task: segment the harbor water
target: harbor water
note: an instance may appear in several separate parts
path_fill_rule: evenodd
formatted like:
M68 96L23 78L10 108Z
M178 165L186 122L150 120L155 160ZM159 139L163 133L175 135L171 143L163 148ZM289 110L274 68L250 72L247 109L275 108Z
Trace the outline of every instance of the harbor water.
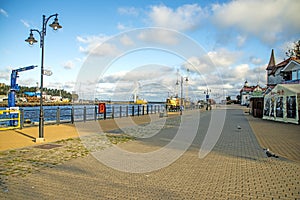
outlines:
M106 104L106 108L105 113L99 113L98 105L75 105L53 106L43 106L44 114L44 119L45 123L58 123L80 121L96 120L110 118L116 118L142 115L154 113L159 113L165 109L165 104L149 104L145 105L123 104ZM22 124L39 122L39 117L40 109L39 105L34 107L20 107L21 113L21 122ZM1 107L0 110L5 110L5 107Z

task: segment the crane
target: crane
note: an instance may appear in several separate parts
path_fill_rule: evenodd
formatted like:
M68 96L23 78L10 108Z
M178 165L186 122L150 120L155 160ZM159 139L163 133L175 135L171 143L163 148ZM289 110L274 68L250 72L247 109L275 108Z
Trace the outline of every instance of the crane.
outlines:
M31 65L31 66L24 67L17 69L12 70L11 76L11 80L10 91L8 97L8 107L15 107L15 93L20 90L20 88L17 83L18 73L21 72L33 69L38 66Z

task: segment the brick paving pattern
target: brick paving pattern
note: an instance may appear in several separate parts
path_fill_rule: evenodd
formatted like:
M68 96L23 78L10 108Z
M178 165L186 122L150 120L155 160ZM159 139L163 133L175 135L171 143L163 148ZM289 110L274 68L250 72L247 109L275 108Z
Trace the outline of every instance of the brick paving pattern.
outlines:
M0 199L300 199L300 162L281 157L277 158L266 158L242 110L227 110L227 116L222 133L214 149L204 159L199 159L198 153L209 123L210 112L206 112L201 115L200 125L197 136L190 148L178 160L167 167L148 173L127 173L114 170L102 164L90 155L70 160L50 168L45 168L22 177L18 176L8 176L2 183L2 190L0 194ZM175 123L163 129L152 138L138 139L118 146L127 149L142 152L146 149L156 149L164 145L174 136L177 127ZM172 120L178 120L178 118L173 118Z

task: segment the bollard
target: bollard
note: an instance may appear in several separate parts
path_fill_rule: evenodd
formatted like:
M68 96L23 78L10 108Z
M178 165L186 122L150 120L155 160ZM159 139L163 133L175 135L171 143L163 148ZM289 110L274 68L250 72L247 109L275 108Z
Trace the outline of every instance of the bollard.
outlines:
M132 116L134 116L134 106L132 106Z
M145 108L144 104L142 107L142 115L146 114L144 113L145 109Z
M19 112L20 116L20 129L22 129L24 125L24 110L22 109L20 109L20 114Z
M129 112L128 106L126 106L126 117L128 117L128 110Z
M97 106L95 106L94 115L94 121L98 120L97 119Z
M59 125L60 123L60 109L61 108L57 107L56 118L56 124Z
M112 119L114 119L114 106L112 106Z
M120 119L122 116L122 106L120 106Z
M83 121L86 122L86 107L84 107L83 114Z
M72 107L71 112L71 123L74 124L74 107Z

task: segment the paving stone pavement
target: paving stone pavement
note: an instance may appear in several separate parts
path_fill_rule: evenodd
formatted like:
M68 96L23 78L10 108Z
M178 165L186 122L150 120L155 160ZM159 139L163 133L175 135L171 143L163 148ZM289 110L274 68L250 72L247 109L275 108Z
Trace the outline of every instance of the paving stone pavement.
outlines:
M225 124L221 135L213 150L204 159L199 159L199 149L208 128L210 117L210 112L202 113L197 136L189 149L178 160L167 167L148 173L129 173L118 171L106 166L90 155L70 160L50 168L45 168L24 176L8 176L3 182L5 186L0 193L0 199L300 199L300 162L291 161L285 158L267 158L264 154L256 139L242 110L227 110ZM173 118L171 123L156 135L150 138L142 138L118 145L122 148L136 152L142 152L146 149L150 151L160 148L173 138L178 127L177 118Z

